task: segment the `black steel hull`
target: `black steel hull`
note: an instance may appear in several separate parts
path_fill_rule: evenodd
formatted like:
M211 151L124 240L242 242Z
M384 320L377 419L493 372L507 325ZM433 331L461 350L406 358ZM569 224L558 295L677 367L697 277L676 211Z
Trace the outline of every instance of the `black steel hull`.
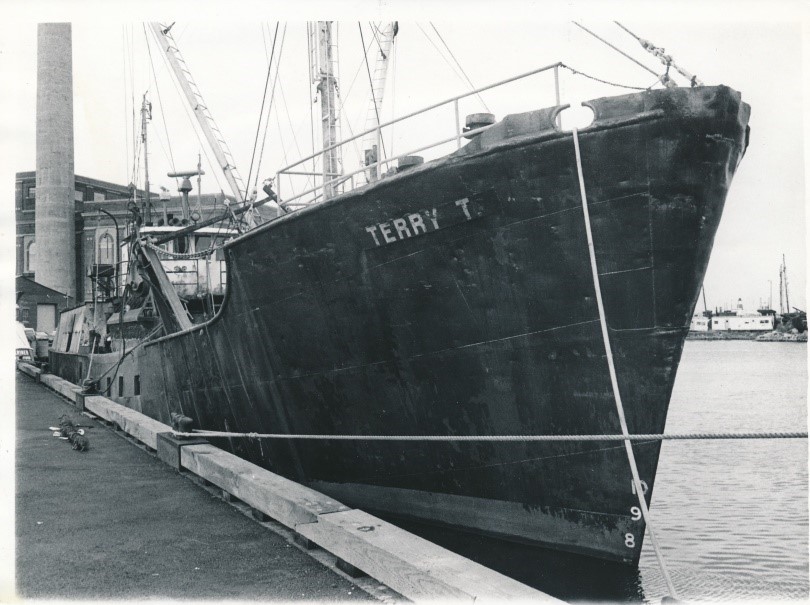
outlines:
M439 435L615 434L621 432L611 387L591 273L572 136L554 129L554 109L511 116L455 154L283 218L235 241L227 249L229 285L223 309L210 323L141 347L141 410L165 422L173 410L193 417L200 429L307 434ZM597 263L620 388L630 433L662 433L676 371L731 177L745 149L747 109L734 91L720 87L658 91L592 102L597 120L579 134ZM633 564L638 562L645 526L630 515L636 500L622 443L274 441L234 438L224 444L241 456L358 507L413 517ZM640 474L652 494L660 442L634 445Z

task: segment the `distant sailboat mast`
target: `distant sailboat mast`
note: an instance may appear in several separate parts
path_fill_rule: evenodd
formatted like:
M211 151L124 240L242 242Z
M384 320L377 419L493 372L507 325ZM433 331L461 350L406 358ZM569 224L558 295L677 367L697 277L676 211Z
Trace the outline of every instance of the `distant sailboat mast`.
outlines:
M783 260L782 265L780 268L780 313L790 313L791 308L789 300L789 295L785 256L783 253ZM782 287L784 290L784 309L782 309Z

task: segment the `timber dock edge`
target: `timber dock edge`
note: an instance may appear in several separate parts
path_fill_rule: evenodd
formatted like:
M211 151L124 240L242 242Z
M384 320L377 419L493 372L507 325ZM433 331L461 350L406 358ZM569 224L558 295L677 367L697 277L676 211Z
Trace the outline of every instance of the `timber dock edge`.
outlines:
M343 565L361 571L413 601L441 600L494 602L503 600L557 602L561 601L423 539L358 509L352 509L325 495L280 476L209 444L195 440L180 445L170 456L172 439L171 427L101 396L83 394L80 387L24 362L17 362L17 369L61 395L80 410L89 412L132 436L153 451L157 451L160 459L172 466L188 470L252 507L258 518L266 515L294 531L305 541L311 542L336 556Z

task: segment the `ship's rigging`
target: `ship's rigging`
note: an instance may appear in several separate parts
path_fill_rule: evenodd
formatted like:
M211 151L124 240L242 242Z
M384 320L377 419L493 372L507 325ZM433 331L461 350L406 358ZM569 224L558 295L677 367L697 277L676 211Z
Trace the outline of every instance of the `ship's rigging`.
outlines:
M178 83L186 97L205 137L237 201L243 204L248 202L248 192L244 182L236 167L232 154L206 103L194 79L171 34L171 26L165 27L158 23L152 22L149 26L165 55ZM251 208L244 214L250 228L255 227L257 223L255 211Z
M357 172L345 174L342 156L343 143L339 141L340 111L343 106L337 74L339 66L332 21L307 24L310 72L321 108L321 137L323 151L309 156L314 169L319 158L321 183L307 190L311 197L305 202L282 203L272 188L273 179L265 180L263 188L268 195L263 200L257 200L257 190L242 180L230 151L171 33L174 23L167 26L150 22L149 27L192 111L238 204L239 212L227 205L223 215L242 232L240 225L250 228L257 226L255 207L269 202L277 207L277 214L331 198L342 190L349 179L352 187L357 186L353 177ZM395 38L399 29L396 21L385 24L369 24L373 38L366 47L362 26L358 23L365 67L369 79L370 99L363 138L361 163L366 167L366 183L383 177L383 166L395 159L386 157L382 126L390 127L392 138L395 120L381 125L380 118L387 76ZM668 71L671 65L693 85L701 83L692 74L675 65L670 56L663 54L663 50L640 38L620 23L615 23L638 40L644 48L660 59L667 67L667 72L658 78L658 82L666 86L674 85ZM252 176L257 146L278 38L278 24L276 24L251 165ZM286 31L285 25L271 92L261 149L263 154L278 79L280 57ZM436 27L431 23L431 28L454 62L455 66L441 53L450 66L473 87L471 80ZM144 158L144 168L147 194L140 212L142 222L151 223L148 169L148 158ZM143 153L146 154L146 121L151 118L151 107L144 94L141 126ZM557 100L559 104L559 67L600 82L610 83L560 63L554 69ZM317 173L313 170L291 170L288 166L275 176L280 187L280 175L314 177ZM369 51L376 44L376 60L373 78L368 60ZM580 28L609 45L613 46L577 22ZM481 93L485 89L472 90L486 109ZM628 57L649 71L655 73L632 57ZM185 234L194 230L193 226L182 229ZM458 101L456 101L456 121L458 129ZM219 220L210 218L203 223L210 224ZM347 142L354 142L360 135L354 135ZM261 157L255 171L258 176ZM458 130L456 139L460 147L460 139Z

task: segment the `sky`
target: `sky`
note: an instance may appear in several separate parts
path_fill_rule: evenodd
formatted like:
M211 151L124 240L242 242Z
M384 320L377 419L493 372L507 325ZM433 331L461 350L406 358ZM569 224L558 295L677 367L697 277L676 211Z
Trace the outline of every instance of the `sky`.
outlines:
M701 9L699 19L690 18L696 11L676 10L665 18L634 10L625 15L601 14L589 3L540 19L540 3L507 3L500 6L521 8L529 18L515 20L522 12L504 9L502 19L482 20L483 13L494 10L481 3L448 4L442 10L401 10L382 111L383 121L471 89L468 80L479 87L560 60L584 72L612 82L643 87L651 85L656 77L572 24L575 19L659 74L664 67L610 20L614 16L635 33L666 49L679 64L709 84L726 84L740 91L751 107L751 144L733 182L704 283L708 307L733 306L740 297L747 309L778 300L779 266L783 253L787 259L791 305L805 308L806 270L804 80L801 12L788 2L766 11L736 9L732 18L719 1ZM192 20L174 13L111 18L78 11L78 16L43 13L46 20L73 20L75 173L123 184L133 181L143 184L143 166L134 167L135 139L139 138L141 98L146 92L154 110L149 128L149 165L152 187L177 188L167 171L193 169L201 152L204 169L203 191L228 190L224 179L205 157L213 157L197 132L159 49L144 28L144 18L176 23L172 32L244 178L262 180L319 144L317 110L308 75L305 11L278 14L259 4L260 12L222 17L220 4L204 3L206 9ZM0 190L11 201L14 172L35 169L36 23L23 19L4 33L0 49L13 86L6 89L0 128L6 151ZM388 18L392 5L379 3L376 10L357 11L357 2L338 16L342 137L364 130L369 103L369 78L360 48L372 44L371 24ZM461 102L460 115L488 109L498 117L555 104L551 72ZM454 134L451 106L403 126L395 126L385 137L386 152L402 153L429 139ZM576 104L586 99L630 92L564 73L561 80L561 101ZM253 154L270 50L278 21L275 62L278 75L266 136ZM360 146L347 146L343 163L350 168L361 154ZM447 146L424 154L428 159L453 149ZM263 141L260 170L255 170ZM293 185L301 192L305 178ZM281 182L287 197L289 184Z
M751 144L732 185L705 281L706 297L709 307L733 305L739 297L749 309L773 297L778 306L778 266L784 253L788 264L791 304L804 309L806 280L804 142L801 22L787 10L764 13L765 18L717 19L710 12L698 21L622 17L627 28L667 49L677 62L709 84L724 83L740 91L751 106ZM76 19L73 28L75 173L123 184L133 181L142 184L143 166L133 167L134 140L140 135L139 107L145 91L152 104L149 163L153 191L159 185L177 189L166 172L193 168L201 151L205 168L204 191L228 189L223 177L206 159L213 156L198 135L159 50L139 20ZM252 19L215 20L206 12L198 19L182 21L181 16L160 19L167 23L177 20L173 33L244 178L256 173L253 152L271 40L279 22L276 56L281 58L259 179L312 151L311 111L317 112L308 76L305 15L253 15ZM470 90L447 48L471 82L478 87L559 60L605 80L635 86L649 86L656 78L563 18L459 23L442 13L419 20L406 11L396 42L383 107L383 120ZM2 121L3 141L13 141L10 172L35 169L36 25L29 20L4 36L2 47L5 60L11 59L13 93ZM363 23L365 45L372 44L371 22L380 23L380 15L369 14L338 22L343 137L365 128L370 88L357 23ZM489 109L498 116L554 104L553 81L549 73L504 89L503 94L487 92L462 104L461 115ZM404 152L435 132L452 137L452 110L448 107L405 127L395 127L386 142L387 151ZM593 18L585 11L571 16L658 73L663 67L607 18ZM627 91L565 74L562 79L562 101L575 103L592 97L619 94ZM351 166L360 149L346 148L344 163ZM3 179L1 192L13 186L13 179Z
M194 168L203 149L155 46L149 59L142 23L149 20L177 21L173 33L245 179L249 174L273 31L280 20L277 50L282 59L265 148L259 173L262 179L312 148L312 95L307 76L305 20L323 18L339 19L343 136L364 129L369 94L358 29L361 22L369 45L369 23L398 18L400 26L383 106L383 120L469 90L469 84L456 73L440 35L476 87L561 60L605 80L645 88L655 77L571 24L576 19L660 74L662 66L610 20L619 19L632 31L666 49L678 63L708 84L726 84L737 90L751 106L751 143L731 187L704 283L708 307L731 306L740 297L748 309L768 300L772 284L774 305L778 305L778 268L784 253L788 264L791 304L806 310L806 222L808 131L808 13L802 2L713 1L668 3L507 1L498 3L469 0L434 3L353 0L325 2L210 2L24 2L4 0L0 39L0 183L0 267L7 279L0 281L0 313L12 318L14 255L14 172L35 170L36 28L37 21L73 21L75 173L126 185L138 173L133 166L133 108L147 89L153 108L149 160L153 186L177 187L166 172ZM554 104L553 81L547 76L536 76L499 94L482 94L485 105L498 117ZM387 152L405 152L426 132L433 138L452 133L452 113L446 110L412 126L395 128L386 140ZM562 102L576 103L594 97L622 94L624 90L565 75L561 81ZM225 182L204 160L203 191L220 191ZM13 527L0 508L0 550L13 539ZM2 456L10 452L13 422L0 432ZM476 97L461 103L461 115L485 109ZM343 160L349 165L358 152L350 147ZM13 478L2 467L0 481L10 485ZM0 587L9 579L0 569Z

